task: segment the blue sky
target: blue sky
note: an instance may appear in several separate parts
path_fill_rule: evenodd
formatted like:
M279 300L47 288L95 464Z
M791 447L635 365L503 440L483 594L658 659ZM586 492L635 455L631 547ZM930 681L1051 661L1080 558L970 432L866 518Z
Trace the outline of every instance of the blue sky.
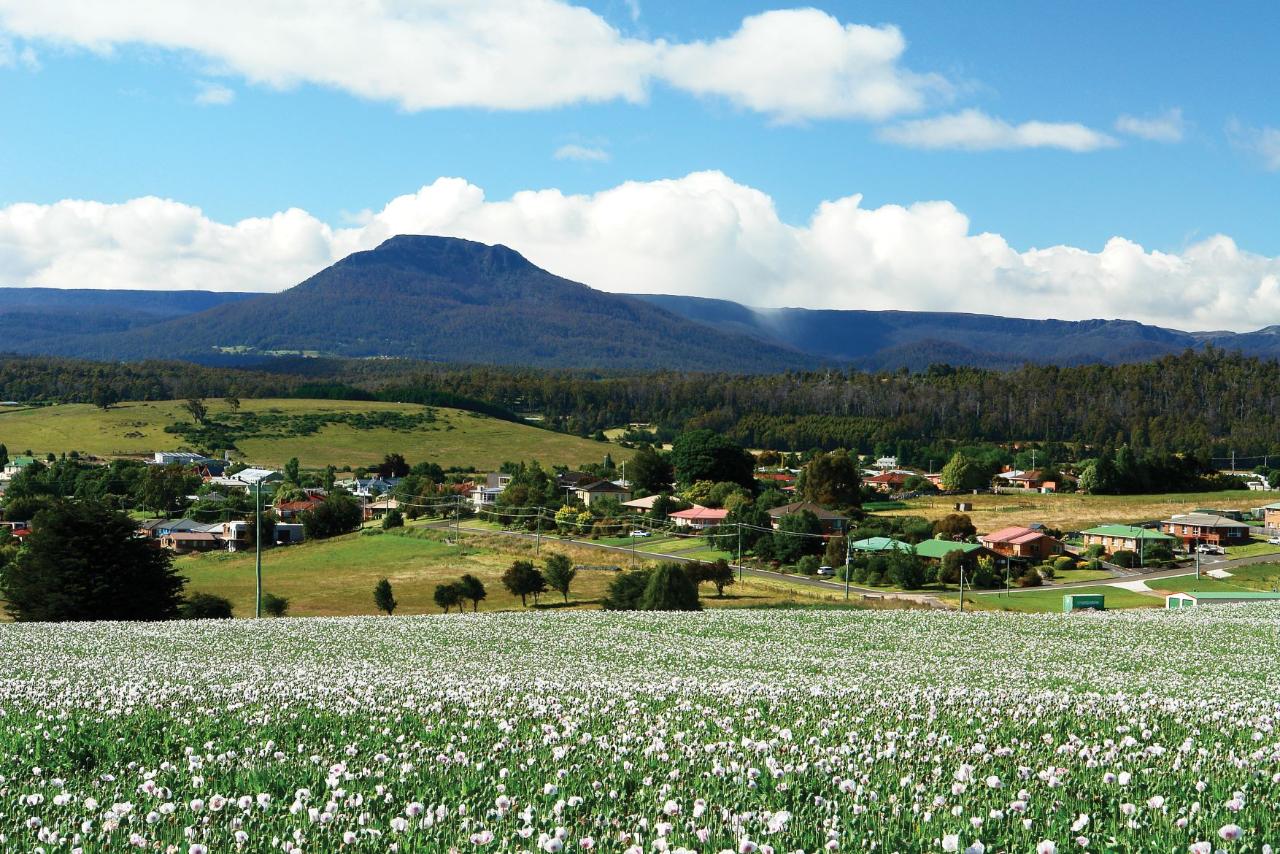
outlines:
M526 72L534 94L613 72L574 54L599 24L614 31L597 46L602 53L730 39L751 17L793 8L775 3L588 2L585 35L547 56L514 56L512 73L421 95L428 101L462 92L463 105L416 104L422 69L354 36L346 43L341 25L317 35L324 49L281 58L272 43L294 23L281 20L275 35L250 12L203 23L198 3L186 19L156 22L146 3L121 0L111 21L96 21L68 0L49 0L47 15L0 0L0 93L12 118L0 128L0 208L77 199L116 205L152 195L197 209L211 223L229 225L297 207L331 230L364 225L390 201L447 177L462 178L494 203L527 189L591 198L628 182L659 182L712 171L771 200L782 225L806 228L820 203L860 195L862 209L940 200L967 218L967 235L992 231L1022 260L989 262L991 281L1017 278L1023 315L1037 304L1070 307L1082 273L1053 266L1054 292L1025 250L1062 245L1097 254L1116 236L1200 266L1196 277L1170 286L1202 290L1200 301L1170 313L1200 312L1192 326L1210 327L1222 301L1254 301L1248 317L1270 309L1280 243L1280 109L1273 95L1280 64L1272 42L1280 16L1275 4L1163 3L1157 15L1145 4L821 2L831 27L897 28L906 49L873 67L910 89L887 107L827 106L808 94L824 85L807 66L809 36L782 45L792 83L778 92L695 55L676 71L621 72L623 83L585 98L569 90L554 104L505 102ZM832 257L800 264L755 255L744 266L769 268L756 287L744 279L742 300L764 304L820 302ZM876 281L832 282L846 296L826 303L889 307L894 276L910 278L905 308L934 307L955 281L914 282L919 272L897 270ZM44 245L0 258L0 281L67 285L56 269L92 269ZM556 0L477 2L493 23L564 10ZM1212 235L1226 235L1249 262L1224 270L1187 258ZM609 290L642 289L599 273L605 264L542 248L543 256ZM128 238L101 236L122 254L117 265L161 287ZM1123 115L1160 124L1144 138L1116 125ZM934 121L966 115L963 141L938 130ZM696 287L672 275L681 288L719 296L736 292L729 282ZM213 277L212 288L245 281L250 271ZM456 231L483 238L485 228L470 221ZM1122 284L1141 294L1151 281L1141 276ZM1156 277L1168 269L1155 257L1144 261ZM784 19L768 17L762 27L779 33ZM262 36L257 54L237 44ZM430 20L435 2L422 2L419 17ZM329 51L356 55L326 64Z

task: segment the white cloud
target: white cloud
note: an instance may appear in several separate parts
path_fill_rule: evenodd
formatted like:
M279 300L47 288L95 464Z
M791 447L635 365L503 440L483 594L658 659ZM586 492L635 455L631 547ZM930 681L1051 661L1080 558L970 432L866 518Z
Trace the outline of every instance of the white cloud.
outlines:
M1156 116L1140 117L1122 115L1117 118L1114 128L1121 133L1152 141L1170 143L1181 142L1185 133L1185 122L1180 108L1174 108Z
M1269 127L1256 128L1244 125L1233 118L1227 125L1227 134L1233 145L1259 158L1264 168L1270 171L1280 171L1280 129Z
M15 68L20 67L29 71L38 71L41 67L38 57L33 48L27 45L20 48L9 38L0 33L0 68Z
M554 189L521 192L506 200L488 201L480 188L459 178L442 178L377 210L355 214L349 227L334 227L298 209L229 224L209 220L197 207L146 197L115 205L70 200L48 205L20 204L0 209L0 281L17 285L153 289L276 290L295 284L336 259L400 233L443 234L509 245L552 272L610 291L675 293L724 298L762 306L978 311L1017 316L1071 319L1123 317L1188 329L1253 329L1280 314L1280 259L1242 251L1228 236L1214 236L1175 252L1151 251L1118 236L1097 252L1064 245L1018 252L1000 234L971 233L968 218L947 201L864 208L857 194L822 204L802 226L781 222L770 196L713 171L667 180L628 183L591 195L568 195Z
M1077 123L1061 123L1030 121L1015 125L972 108L962 112L906 122L879 130L879 136L886 141L922 149L959 149L977 151L1035 148L1054 148L1077 152L1088 152L1115 146L1118 142L1109 135Z
M235 91L220 83L205 81L201 81L198 85L198 91L194 99L196 104L204 106L219 106L232 104L236 95Z
M855 24L844 25L827 13L814 9L772 11L746 18L736 33L723 39L670 46L666 53L662 76L675 86L698 94L723 96L738 105L788 121L812 118L854 118L880 120L924 107L929 93L950 90L941 76L913 74L897 65L907 45L896 26L875 27Z
M181 0L119 0L109 3L86 3L81 0L0 0L0 29L30 39L108 53L122 46L139 45L193 53L254 83L282 88L310 84L338 89L363 98L392 102L407 110L459 107L523 110L609 100L643 101L653 81L663 81L689 92L726 98L733 104L784 120L832 117L880 119L923 107L930 92L947 88L940 76L915 73L899 65L906 44L896 28L844 24L818 10L771 11L745 19L739 30L727 38L684 45L625 36L596 13L560 0L420 0L414 3L331 0L323 3Z
M571 160L589 162L607 162L610 158L608 152L602 148L595 146L587 146L576 144L566 144L559 147L554 153L554 158L558 160Z

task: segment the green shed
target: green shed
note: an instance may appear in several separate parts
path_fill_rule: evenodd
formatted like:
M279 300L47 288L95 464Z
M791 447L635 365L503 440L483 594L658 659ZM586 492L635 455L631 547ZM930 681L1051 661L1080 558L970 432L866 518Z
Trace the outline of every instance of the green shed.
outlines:
M1105 610L1103 594L1069 594L1063 596L1063 613L1069 613L1074 611L1089 610L1100 611Z

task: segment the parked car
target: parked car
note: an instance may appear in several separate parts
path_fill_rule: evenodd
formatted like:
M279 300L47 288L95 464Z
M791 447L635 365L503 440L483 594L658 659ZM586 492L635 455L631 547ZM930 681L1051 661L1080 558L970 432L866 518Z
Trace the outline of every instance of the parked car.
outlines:
M638 529L631 532L630 536L634 538L648 537L650 536L650 532L643 530Z
M1197 546L1196 551L1202 554L1217 555L1225 555L1226 553L1225 549L1221 546L1210 543L1204 543Z
M833 567L824 565L819 567L817 571L817 576L827 577L831 577L835 575Z
M1275 536L1268 537L1267 543L1273 545L1280 545L1280 535Z

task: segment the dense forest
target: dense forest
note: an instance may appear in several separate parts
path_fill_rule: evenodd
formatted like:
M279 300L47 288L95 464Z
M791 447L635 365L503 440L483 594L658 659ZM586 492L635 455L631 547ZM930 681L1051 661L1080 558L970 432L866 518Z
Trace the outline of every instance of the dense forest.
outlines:
M110 364L32 357L0 358L0 397L27 402L92 402L102 399L164 399L234 394L241 397L284 396L398 400L473 409L504 417L517 413L542 415L550 427L581 434L635 422L651 424L666 436L690 428L711 428L746 446L794 450L845 448L895 453L907 460L946 451L932 446L939 441L1034 442L1142 448L1217 457L1280 453L1280 362L1208 349L1137 364L1064 367L1030 365L1006 372L936 365L923 372L866 373L854 371L745 375L666 372L612 374L497 367L475 367L392 360L281 360L269 370L220 369L168 362Z

